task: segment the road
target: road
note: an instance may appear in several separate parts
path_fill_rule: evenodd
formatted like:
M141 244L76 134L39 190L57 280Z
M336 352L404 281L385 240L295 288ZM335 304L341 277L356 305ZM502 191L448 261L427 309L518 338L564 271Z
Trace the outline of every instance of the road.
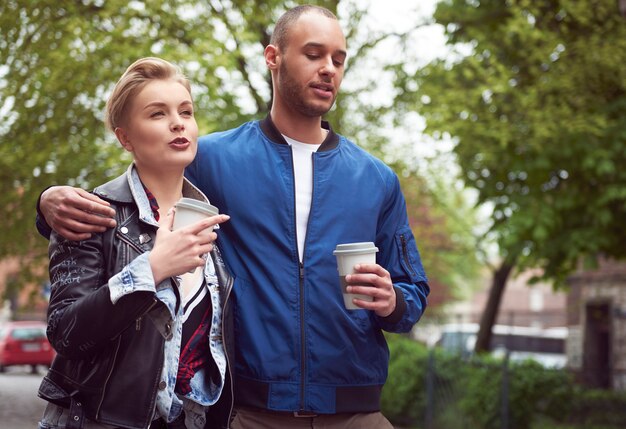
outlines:
M19 366L17 367L9 367L5 373L0 373L0 427L3 429L28 429L37 428L38 421L42 415L46 402L37 397L37 391L44 374L44 367L39 367L39 374L31 374L29 366Z
M38 374L30 374L30 366L20 366L16 367L9 367L5 373L0 373L0 429L36 429L40 418L47 403L37 396L37 391L42 378L43 378L45 368L40 366ZM397 426L396 429L403 429Z

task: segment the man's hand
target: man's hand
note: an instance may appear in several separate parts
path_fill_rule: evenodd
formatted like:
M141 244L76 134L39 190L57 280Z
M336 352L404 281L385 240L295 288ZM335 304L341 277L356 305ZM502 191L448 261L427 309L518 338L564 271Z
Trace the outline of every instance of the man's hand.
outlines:
M40 199L40 210L49 226L56 232L68 240L77 241L88 239L95 232L102 232L109 228L115 227L116 223L114 219L115 212L106 201L81 189L68 186L54 186L44 191Z
M377 264L357 264L354 268L357 273L346 276L346 280L348 284L347 292L371 296L375 299L371 302L355 299L353 299L354 304L362 308L374 311L378 316L383 317L389 316L394 310L396 305L396 297L390 275L384 268Z

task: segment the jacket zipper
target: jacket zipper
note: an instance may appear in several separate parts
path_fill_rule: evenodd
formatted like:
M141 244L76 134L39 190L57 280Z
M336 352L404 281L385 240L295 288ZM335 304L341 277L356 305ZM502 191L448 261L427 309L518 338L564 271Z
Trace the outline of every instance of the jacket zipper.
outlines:
M296 191L295 163L294 161L293 148L289 146L291 155L292 165L293 191L294 225L296 249L296 256L298 263L298 267L300 302L300 308L299 312L300 322L300 339L301 343L300 352L300 388L299 409L304 411L305 396L306 362L306 350L304 313L304 307L305 303L304 296L304 263L299 261L299 255L297 249L298 244L297 221L297 205L296 200L297 196ZM303 260L304 258L304 248L303 250Z
M99 418L102 405L107 388L108 383L111 377L117 358L117 354L118 354L121 341L121 337L118 337L116 343L116 347L115 351L113 355L113 360L109 368L109 370L103 386L102 392L98 406L96 412L96 418Z
M234 280L233 280L232 275L229 279L228 285L226 285L226 298L225 298L222 310L222 336L224 347L225 355L227 363L228 372L230 381L231 393L229 412L227 423L231 421L234 407L234 389L233 370L227 349L226 343L227 339L225 328L226 316L226 308L228 303ZM226 425L230 428L230 422Z
M301 368L300 391L300 410L304 410L305 385L306 363L306 350L304 314L304 267L303 263L299 262L299 276L300 298L300 319L301 341Z
M415 278L416 274L411 264L410 263L408 256L407 245L406 239L404 233L399 236L401 237L402 253L403 259L404 259L408 269Z
M121 339L119 337L113 363L105 381L102 394L96 413L98 417L103 403L107 385L113 370L119 349ZM141 329L141 321L144 315L146 315L159 301L154 297L152 301L135 321L135 328L137 331ZM119 239L141 254L143 250L130 241L122 234L116 234L117 238ZM162 371L163 365L162 360L159 369L157 379L157 384L158 386L159 377ZM153 405L156 400L156 393L155 393L152 401ZM155 384L155 389L152 390L156 392L158 388Z

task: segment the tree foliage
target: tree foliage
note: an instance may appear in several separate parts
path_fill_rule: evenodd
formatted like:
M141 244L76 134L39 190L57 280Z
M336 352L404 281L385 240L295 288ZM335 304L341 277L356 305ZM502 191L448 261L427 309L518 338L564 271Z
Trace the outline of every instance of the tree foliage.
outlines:
M193 83L196 116L202 133L234 127L247 120L266 115L271 99L271 85L262 54L274 22L283 11L298 2L273 0L258 2L250 0L156 0L152 2L111 0L56 1L38 0L24 5L21 1L7 0L0 4L0 130L0 187L0 215L4 220L4 235L0 243L0 258L16 255L32 257L45 255L46 242L34 230L35 203L41 190L53 184L70 184L88 189L120 173L129 160L112 135L105 130L102 121L105 101L114 83L130 63L138 58L151 55L163 57L180 65ZM386 67L374 52L380 43L390 39L402 41L408 36L391 28L386 31L370 31L362 24L368 8L358 1L322 0L315 2L337 13L346 31L349 53L345 81L349 81L354 70L365 69L356 84L343 86L335 107L327 116L333 126L379 156L388 157L390 139L385 126L394 113L391 104L364 102L366 94L377 89L381 76L371 72L371 65ZM409 204L413 219L428 218L437 199L430 198L428 184L414 175L416 170L395 156L391 161L401 170L410 171L405 178L406 186L417 186ZM430 279L453 288L455 277L443 273L459 271L452 267L461 259L451 256ZM443 213L432 214L437 220L440 241L453 232ZM441 249L431 259L434 267L439 256L459 252L458 248ZM425 234L424 242L432 238Z
M110 134L106 133L102 124L103 108L108 92L127 66L137 58L150 55L162 56L181 65L195 84L194 90L201 130L208 131L233 126L266 110L269 97L267 79L255 64L268 38L267 29L281 2L238 1L227 9L218 2L173 1L131 2L112 0L104 2L36 1L25 7L20 2L8 0L0 5L0 110L3 120L0 129L0 172L2 176L0 198L5 233L0 248L0 256L29 253L46 245L36 238L33 226L35 201L40 191L51 184L69 184L89 188L118 173L128 161Z
M398 99L408 110L417 109L427 118L427 132L437 137L449 132L457 142L455 149L466 183L478 191L479 202L493 205L492 227L506 263L544 268L545 276L561 284L583 256L593 259L599 254L619 258L626 257L626 229L623 225L626 214L626 171L621 167L626 161L626 21L620 16L615 0L507 0L450 0L439 3L435 20L445 26L450 46L456 54L455 59L441 59L412 73L403 66L397 67L401 95Z

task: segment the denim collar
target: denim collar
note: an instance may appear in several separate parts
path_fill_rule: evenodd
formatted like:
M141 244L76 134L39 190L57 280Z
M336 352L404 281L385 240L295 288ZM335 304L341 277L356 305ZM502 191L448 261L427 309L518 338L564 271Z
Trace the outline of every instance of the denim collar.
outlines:
M143 222L158 227L159 225L155 219L151 209L149 201L144 189L135 165L131 163L125 173L117 178L98 187L94 191L95 194L109 200L117 202L128 203L134 202L137 206L139 211L139 219ZM209 202L208 198L196 187L184 177L183 179L182 196L189 198Z

